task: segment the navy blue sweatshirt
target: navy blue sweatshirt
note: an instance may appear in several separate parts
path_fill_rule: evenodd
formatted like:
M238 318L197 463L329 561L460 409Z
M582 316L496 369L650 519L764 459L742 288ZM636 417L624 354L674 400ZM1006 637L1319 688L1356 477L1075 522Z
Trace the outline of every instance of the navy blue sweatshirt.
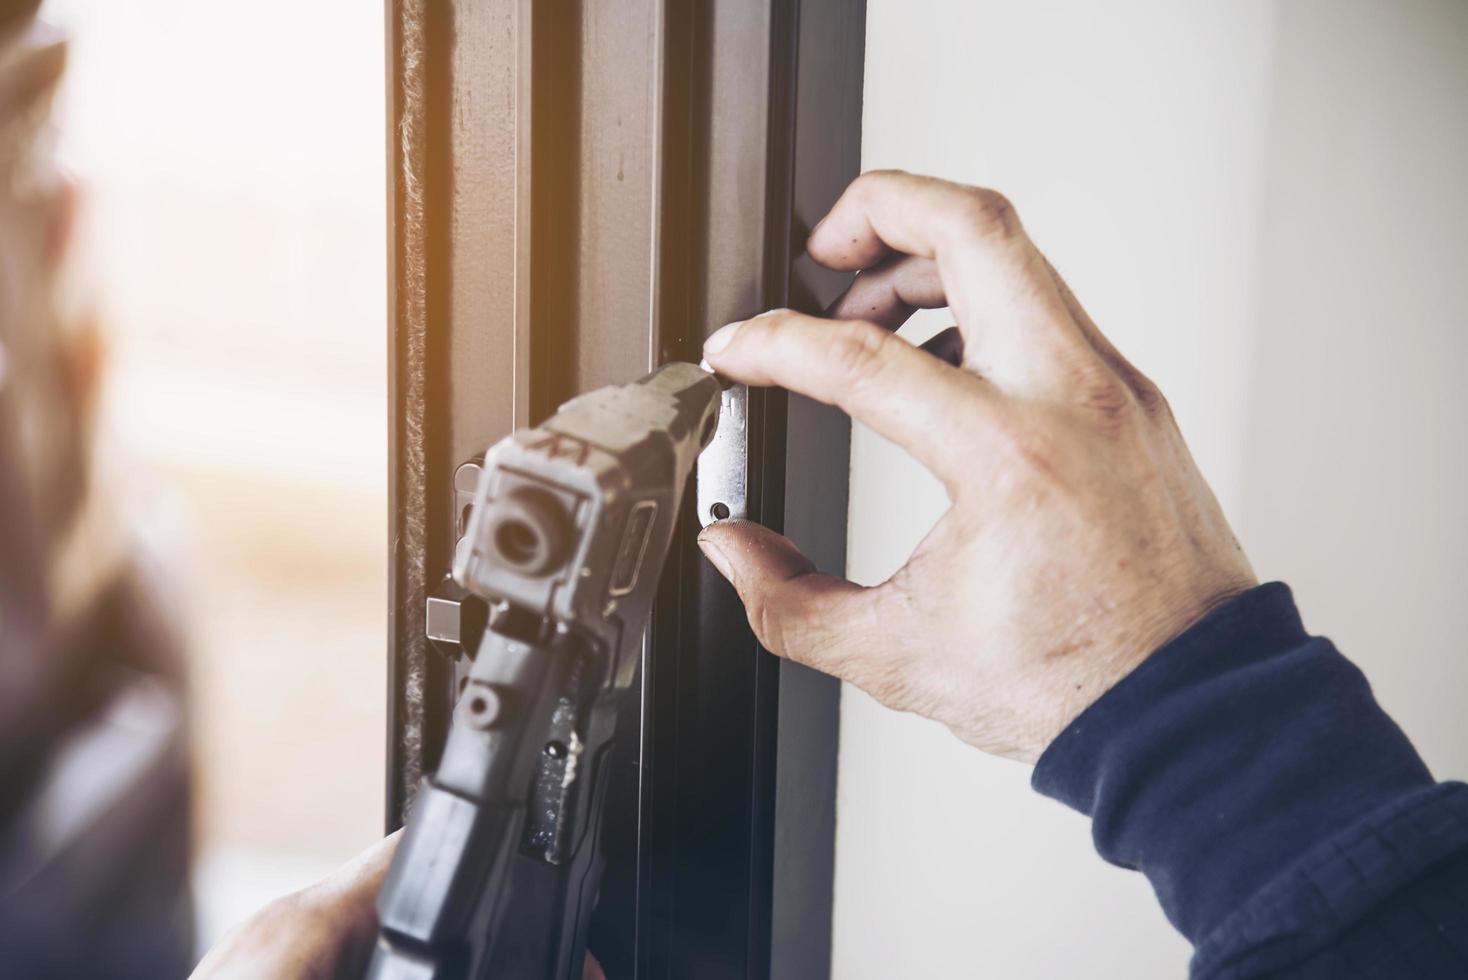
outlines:
M1048 747L1033 772L1034 788L1091 816L1096 847L1105 860L1146 874L1169 918L1194 946L1193 977L1328 980L1468 977L1468 784L1436 783L1406 737L1377 704L1363 675L1326 640L1306 634L1287 586L1273 582L1236 597L1154 654L1083 713Z

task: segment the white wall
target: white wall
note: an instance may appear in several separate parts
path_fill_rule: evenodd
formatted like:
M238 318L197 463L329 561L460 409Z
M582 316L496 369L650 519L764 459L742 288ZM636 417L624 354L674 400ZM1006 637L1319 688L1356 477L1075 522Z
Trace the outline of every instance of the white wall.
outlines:
M1334 636L1361 663L1441 776L1468 774L1468 657L1460 656L1468 603L1453 603L1468 560L1468 540L1451 506L1465 497L1465 264L1468 260L1468 110L1465 5L1341 3L1011 2L1004 0L869 0L863 165L928 172L1002 189L1103 329L1166 390L1198 460L1263 574L1296 583L1311 627ZM889 712L850 688L843 692L834 941L836 977L1183 977L1189 948L1164 920L1143 878L1103 864L1093 853L1085 820L1028 790L1028 768L980 756L934 724ZM937 484L892 446L859 428L854 439L848 574L862 582L879 582L897 567L946 506ZM908 329L918 337L950 322L934 312Z
M1277 28L1277 82L1272 93L1264 205L1270 215L1262 239L1242 533L1259 573L1291 582L1311 630L1329 635L1366 671L1383 703L1405 728L1439 778L1468 778L1468 435L1468 3L1452 0L1387 6L1367 0L1282 3Z

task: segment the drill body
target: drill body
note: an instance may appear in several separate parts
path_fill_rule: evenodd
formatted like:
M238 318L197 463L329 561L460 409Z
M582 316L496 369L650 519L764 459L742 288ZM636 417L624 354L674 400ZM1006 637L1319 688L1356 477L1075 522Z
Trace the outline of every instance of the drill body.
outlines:
M368 976L376 978L581 977L588 923L601 874L600 832L608 779L618 747L634 741L642 639L691 468L718 425L722 387L714 376L691 364L672 363L629 385L599 389L570 401L542 425L516 432L487 451L467 529L455 552L453 579L485 607L484 628L456 706L440 764L416 794L406 831L378 899L380 938Z

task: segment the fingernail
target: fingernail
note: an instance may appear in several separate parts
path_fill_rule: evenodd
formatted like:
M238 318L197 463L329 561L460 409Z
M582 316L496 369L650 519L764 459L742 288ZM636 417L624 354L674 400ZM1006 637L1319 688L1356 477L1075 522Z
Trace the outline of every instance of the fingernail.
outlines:
M728 558L716 543L701 536L697 540L698 545L705 556L724 578L732 580Z
M722 327L706 339L703 348L705 355L716 355L726 348L738 330L742 325L743 321L736 321Z

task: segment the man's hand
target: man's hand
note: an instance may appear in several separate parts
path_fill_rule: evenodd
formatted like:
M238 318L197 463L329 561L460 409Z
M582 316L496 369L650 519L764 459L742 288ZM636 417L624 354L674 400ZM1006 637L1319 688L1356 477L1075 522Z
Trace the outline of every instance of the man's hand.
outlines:
M401 835L400 830L374 845L337 872L306 889L272 902L230 933L205 956L190 980L357 980L365 974L378 934L375 901ZM588 953L584 962L583 980L606 980L598 962Z
M809 256L830 268L861 271L828 320L780 309L724 328L708 339L704 357L718 373L752 385L778 385L839 407L914 456L943 482L952 506L898 572L874 588L818 573L789 540L750 522L716 522L699 537L704 553L739 590L755 633L768 649L856 684L889 706L937 719L975 747L1031 762L1070 721L1158 647L1256 579L1208 486L1197 471L1161 392L1109 344L1026 234L1010 203L995 192L897 172L872 172L854 182L808 239ZM919 349L890 334L916 309L948 306L958 323Z
M375 944L378 926L374 903L400 837L400 831L379 842L331 876L299 892L274 901L230 933L208 953L192 975L192 980L241 980L269 977L279 980L353 980L363 975Z

